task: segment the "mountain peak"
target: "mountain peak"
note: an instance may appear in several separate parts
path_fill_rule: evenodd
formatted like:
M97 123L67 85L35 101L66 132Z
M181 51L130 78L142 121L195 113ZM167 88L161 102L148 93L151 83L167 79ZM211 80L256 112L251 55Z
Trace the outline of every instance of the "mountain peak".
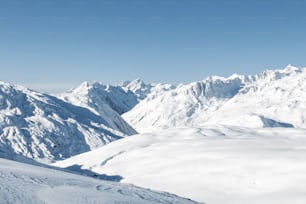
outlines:
M135 79L131 81L126 81L122 82L119 86L123 87L132 91L133 92L140 89L145 89L149 86L151 85L146 84L143 80L139 79Z
M145 82L139 78L135 78L137 79L124 81L120 83L119 82L119 86L126 87L131 86L135 86L139 85L137 86L145 85Z
M256 80L263 81L270 81L279 80L285 77L287 77L301 72L302 70L289 64L289 65L284 68L285 69L266 70L259 74L255 75Z
M224 81L227 79L225 77L214 75L210 76L209 76L204 79L204 81Z
M286 66L283 70L283 71L287 73L292 72L297 72L301 70L299 68L294 66L290 64Z
M149 97L123 116L138 131L146 131L158 128L163 128L179 126L200 126L207 123L236 125L252 127L261 125L270 126L273 124L288 124L295 127L306 127L304 120L305 116L302 105L306 103L305 90L306 72L289 64L285 69L267 70L254 76L250 76L234 74L229 77L210 76L201 81L179 86L171 91L166 93L157 95L155 98Z

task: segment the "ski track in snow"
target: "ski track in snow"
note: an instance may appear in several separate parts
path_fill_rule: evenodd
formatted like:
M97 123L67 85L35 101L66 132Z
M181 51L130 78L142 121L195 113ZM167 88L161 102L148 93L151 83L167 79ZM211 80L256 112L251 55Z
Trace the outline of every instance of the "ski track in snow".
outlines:
M156 192L130 185L104 181L51 169L21 163L0 158L0 204L33 204L37 203L56 204L73 204L95 203L100 204L113 204L146 203L150 204L157 203L187 203L197 203L187 199L181 198L171 194L163 192Z

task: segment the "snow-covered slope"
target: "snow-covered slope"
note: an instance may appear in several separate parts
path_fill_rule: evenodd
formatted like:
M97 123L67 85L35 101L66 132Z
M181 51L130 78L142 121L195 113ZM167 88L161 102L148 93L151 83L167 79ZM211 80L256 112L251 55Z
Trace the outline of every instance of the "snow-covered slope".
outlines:
M150 203L175 203L179 204L184 203L197 203L190 200L178 197L169 193L161 192L155 192L150 190L128 185L117 183L104 181L76 175L46 168L31 165L8 160L0 158L0 203L29 204L39 204L43 203L48 204L94 204L116 204L120 203L124 204L135 203L141 204Z
M110 123L87 109L70 104L52 96L32 91L21 86L13 85L4 82L0 82L0 143L1 151L9 155L16 154L46 162L50 162L56 160L64 159L77 154L94 149L108 143L126 136L129 133L134 133L133 130L125 131L126 134L110 128Z
M306 178L306 130L291 128L267 128L255 129L226 126L213 126L200 128L181 128L164 130L159 132L137 135L119 140L97 149L54 164L64 168L77 165L82 169L86 169L100 174L119 175L123 177L123 182L130 183L149 188L166 191L182 196L212 204L226 203L231 204L251 204L266 203L273 204L306 203L306 192L305 188Z
M242 76L234 74L228 78L218 77L209 77L202 81L180 86L173 90L167 92L163 92L156 97L152 98L148 97L143 100L130 111L124 114L123 117L128 122L139 132L146 132L160 128L183 126L195 127L206 124L220 124L250 127L306 127L306 105L306 69L299 69L289 65L289 66L282 70L269 70L254 76Z

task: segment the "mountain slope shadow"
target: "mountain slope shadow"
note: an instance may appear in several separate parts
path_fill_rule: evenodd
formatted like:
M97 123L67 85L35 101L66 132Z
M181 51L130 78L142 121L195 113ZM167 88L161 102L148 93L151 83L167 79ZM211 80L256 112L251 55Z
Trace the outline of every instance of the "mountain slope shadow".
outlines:
M71 104L68 103L53 96L50 96L48 95L55 103L61 105L59 106L63 107L71 113L73 114L73 118L74 118L78 121L79 121L88 126L94 128L98 128L92 124L92 121L98 122L100 124L104 124L105 126L109 126L109 124L104 119L85 108ZM103 131L108 135L115 138L116 139L120 139L123 137L120 137L109 131L105 129ZM60 117L65 117L64 115Z

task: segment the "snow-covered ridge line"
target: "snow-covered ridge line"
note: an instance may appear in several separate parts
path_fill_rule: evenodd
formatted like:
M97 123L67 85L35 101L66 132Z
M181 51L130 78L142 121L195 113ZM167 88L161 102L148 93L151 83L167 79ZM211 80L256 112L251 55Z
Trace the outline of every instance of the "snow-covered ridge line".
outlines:
M247 76L234 74L226 78L215 76L208 77L200 81L191 83L186 85L182 84L171 90L159 93L156 97L147 97L139 103L129 112L123 114L123 118L139 132L147 132L161 128L165 128L181 126L187 126L192 127L207 124L213 124L236 125L250 127L273 127L277 126L292 127L306 127L306 117L303 104L306 103L305 93L306 89L306 68L296 68L289 64L286 68L277 70L268 70L253 76ZM286 118L286 114L291 116Z
M201 81L175 87L168 84L146 84L140 80L125 82L115 86L98 83L84 83L79 87L61 95L61 99L49 95L36 92L21 86L0 82L0 142L3 150L39 160L53 161L66 158L82 152L88 151L117 139L136 133L135 129L141 132L179 126L186 126L193 127L208 124L238 125L248 127L306 127L306 99L305 95L306 89L306 70L289 66L282 70L268 70L254 76L246 76L235 74L227 78L214 76L205 78ZM119 114L123 113L124 120Z

